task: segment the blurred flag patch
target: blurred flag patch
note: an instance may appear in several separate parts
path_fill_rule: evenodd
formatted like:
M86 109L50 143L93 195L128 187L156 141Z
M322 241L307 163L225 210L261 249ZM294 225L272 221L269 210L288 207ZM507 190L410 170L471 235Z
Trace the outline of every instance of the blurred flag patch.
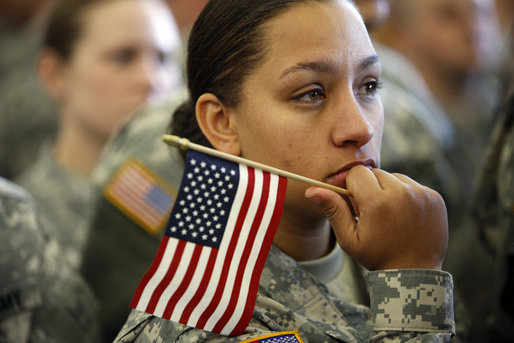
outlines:
M118 170L104 189L104 196L116 207L152 235L160 234L166 223L176 195L176 191L141 162L134 157L125 161L124 163Z

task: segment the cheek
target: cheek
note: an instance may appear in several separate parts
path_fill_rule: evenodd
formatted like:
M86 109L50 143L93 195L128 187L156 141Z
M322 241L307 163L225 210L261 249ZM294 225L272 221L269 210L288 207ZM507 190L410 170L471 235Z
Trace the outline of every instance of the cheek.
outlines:
M121 101L119 97L123 92L123 82L118 78L120 77L104 71L93 68L83 68L79 69L68 81L70 88L74 90L73 94L76 99L80 99L83 103L83 107L87 105L86 103L93 104L97 106L102 106L111 102Z
M70 86L65 100L67 112L75 116L77 120L81 122L83 126L87 127L105 135L109 135L114 130L138 107L144 100L140 97L134 96L128 93L124 82L118 78L104 73L91 71L90 73L84 72L76 75L69 81L74 83Z
M84 86L87 87L91 96L105 103L110 102L114 102L123 100L122 95L127 94L128 86L128 82L120 75L116 75L115 73L99 72L84 77Z
M373 122L374 134L374 138L375 138L379 141L379 145L381 143L384 126L384 121L385 119L383 105L381 99L378 105L375 117Z

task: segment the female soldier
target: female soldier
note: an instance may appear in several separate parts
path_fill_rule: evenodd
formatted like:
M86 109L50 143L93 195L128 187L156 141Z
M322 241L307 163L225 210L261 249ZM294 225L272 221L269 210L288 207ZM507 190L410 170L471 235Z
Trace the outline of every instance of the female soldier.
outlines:
M87 233L83 224L91 207L92 196L89 175L95 166L104 145L115 130L135 111L147 102L169 94L180 82L180 63L173 58L180 48L179 35L172 16L165 3L159 0L146 1L132 0L70 0L57 2L49 18L39 59L39 72L45 88L56 104L59 123L59 129L54 143L42 147L39 158L17 181L33 195L41 213L43 225L55 235L72 265L76 267L80 264L81 252Z
M221 342L257 341L272 334L277 341L298 342L350 342L421 339L449 341L453 331L452 290L451 275L440 271L447 247L447 219L443 201L437 193L402 175L391 174L378 169L383 117L383 110L377 91L380 80L381 67L361 18L353 4L345 0L212 0L207 5L194 26L188 46L188 83L191 99L175 112L172 125L173 133L225 152L349 189L353 196L346 199L331 191L289 180L281 221L262 274L253 316L245 332L239 337L227 337L156 317L133 310L116 341ZM343 250L372 272L366 274L371 296L370 309L352 304L334 296L316 276L306 271L299 262L321 259L332 251L336 241ZM298 330L295 340L285 340L289 330Z

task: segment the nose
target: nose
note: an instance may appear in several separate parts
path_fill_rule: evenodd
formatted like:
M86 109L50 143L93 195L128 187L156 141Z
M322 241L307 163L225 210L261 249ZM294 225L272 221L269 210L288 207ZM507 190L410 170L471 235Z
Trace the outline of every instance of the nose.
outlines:
M371 121L375 116L371 113L371 108L361 106L355 97L352 92L352 95L338 100L337 108L336 109L335 124L332 131L332 141L335 146L342 147L353 146L359 148L369 142L372 138L374 134L374 127Z

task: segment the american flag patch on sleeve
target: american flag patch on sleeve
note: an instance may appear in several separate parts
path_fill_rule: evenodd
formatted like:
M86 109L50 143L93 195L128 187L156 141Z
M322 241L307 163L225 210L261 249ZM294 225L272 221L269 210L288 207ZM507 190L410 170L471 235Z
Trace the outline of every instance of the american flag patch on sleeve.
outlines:
M104 196L115 206L126 215L152 235L156 235L162 231L166 223L173 204L176 197L177 191L148 168L141 162L134 157L125 161L112 178L104 189Z
M241 343L303 343L302 339L297 331L283 331L285 332L280 332L257 337L247 340L240 342Z

